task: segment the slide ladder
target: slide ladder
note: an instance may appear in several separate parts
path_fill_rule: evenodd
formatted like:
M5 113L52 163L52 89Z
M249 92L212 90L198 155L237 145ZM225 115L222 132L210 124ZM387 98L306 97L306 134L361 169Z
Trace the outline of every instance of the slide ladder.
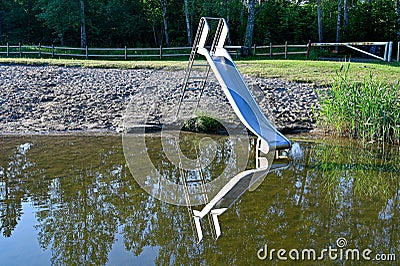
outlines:
M196 158L197 170L191 170L196 173L195 177L189 177L189 173L183 169L181 157L179 166L181 179L182 184L184 188L184 194L191 223L192 229L197 244L203 239L203 234L201 229L200 218L193 215L196 211L194 210L190 200L191 196L202 197L201 201L205 204L209 202L208 195L206 189L206 182L203 174L199 155L196 148ZM213 218L211 212L207 216L212 235L214 239L217 239L219 235L216 235L218 231L217 229L213 230L213 228L217 228L213 224ZM195 193L191 188L197 188ZM177 142L177 150L179 145ZM178 155L180 156L179 150Z
M181 112L182 103L185 103L185 107L188 107L185 114L189 116L194 114L197 109L207 81L210 71L210 66L206 61L202 61L196 60L197 50L202 39L203 28L204 28L206 24L206 20L201 19L199 23L198 29L196 33L186 70L184 79L182 85L182 93L180 98L177 113L176 115L178 118ZM193 67L199 70L195 73L193 73ZM196 96L196 92L198 93Z

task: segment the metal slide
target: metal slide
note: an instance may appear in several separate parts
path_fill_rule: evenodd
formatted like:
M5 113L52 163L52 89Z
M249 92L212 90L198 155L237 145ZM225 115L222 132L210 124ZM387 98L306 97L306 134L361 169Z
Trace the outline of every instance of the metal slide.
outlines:
M218 18L218 23L213 42L210 49L207 49L206 44L210 30L210 27L207 21L215 18L207 18L203 17L201 19L189 62L187 73L189 78L193 64L195 54L199 54L204 56L214 73L236 114L244 125L264 142L264 153L289 149L292 143L272 125L261 110L253 97L244 80L228 52L224 47L225 42L228 32L228 27L224 18ZM184 97L187 79L184 83L182 98Z
M282 152L291 148L291 142L277 130L269 121L261 110L253 97L244 80L226 49L223 47L228 33L228 27L225 20L221 18L207 18L203 17L200 21L189 60L185 78L182 88L182 94L177 113L177 118L185 99L185 93L191 91L200 91L199 95L195 101L194 112L197 108L205 86L205 82L209 74L210 68L212 69L234 111L244 125L258 137L256 151L256 169L247 170L237 174L205 205L201 211L189 209L193 216L198 242L203 238L200 220L206 216L211 216L212 227L216 239L221 235L221 231L218 219L218 216L225 212L245 191L252 190L260 184L268 173L284 169L288 167L287 157ZM207 20L217 20L218 24L212 44L208 47L206 43L211 30ZM192 66L205 66L204 75L193 75L192 70ZM207 60L208 64L195 64L194 61L197 54L203 55ZM198 87L194 88L189 85L189 79L194 84L193 80L197 80ZM275 153L275 159L269 161L265 156Z

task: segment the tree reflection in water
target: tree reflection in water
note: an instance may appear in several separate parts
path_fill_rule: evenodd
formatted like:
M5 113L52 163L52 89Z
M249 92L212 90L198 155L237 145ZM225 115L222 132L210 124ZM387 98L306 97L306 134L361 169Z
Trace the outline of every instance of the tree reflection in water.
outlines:
M157 247L157 253L153 259L156 265L175 264L238 264L243 265L260 263L255 252L266 244L272 248L309 248L322 249L335 244L337 237L346 237L351 248L371 248L374 252L395 253L400 254L400 214L400 158L398 148L385 147L384 151L377 147L363 147L351 142L341 143L328 141L317 143L300 142L304 155L301 159L293 162L288 170L269 175L256 191L244 194L220 219L224 235L216 242L208 238L199 245L194 244L186 208L162 203L142 191L130 174L123 155L120 137L106 136L35 136L31 137L0 137L0 226L2 235L0 241L11 237L22 215L22 201L30 202L36 210L38 240L43 249L51 250L51 264L105 265L109 260L109 255L120 234L125 250L130 252L131 256L140 256L146 247ZM165 173L173 173L174 169L165 169ZM225 141L223 136L218 141Z

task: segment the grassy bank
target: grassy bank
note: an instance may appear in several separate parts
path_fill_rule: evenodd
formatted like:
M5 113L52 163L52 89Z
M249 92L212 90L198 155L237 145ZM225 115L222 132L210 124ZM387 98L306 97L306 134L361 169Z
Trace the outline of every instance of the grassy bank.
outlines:
M400 144L400 96L399 83L393 84L370 73L362 82L355 82L350 79L351 75L350 70L353 66L347 65L338 70L333 84L329 90L319 96L321 97L318 119L321 126L330 129L343 135L361 139L365 141L376 141Z
M321 61L295 60L264 60L260 61L256 60L254 61L239 61L238 65L242 73L252 75L259 77L277 77L296 82L302 82L314 84L318 86L328 86L333 84L336 70L340 68L343 62ZM400 65L397 63L386 64L388 63L356 63L355 61L349 71L349 81L363 82L364 77L369 75L370 72L374 73L374 76L378 78L394 84L400 79Z
M339 62L323 61L293 60L238 60L236 63L240 71L244 74L266 78L282 78L289 81L310 83L319 86L328 86L334 83L335 72L343 64ZM161 69L173 70L184 69L187 64L186 59L179 60L163 61L156 60L152 61L116 61L94 60L53 59L10 58L0 58L0 63L7 64L49 65L66 66L71 66L103 68L138 69L142 68ZM399 80L400 74L400 65L397 63L352 63L349 79L356 82L363 82L364 77L369 75L371 71L375 77L393 84Z

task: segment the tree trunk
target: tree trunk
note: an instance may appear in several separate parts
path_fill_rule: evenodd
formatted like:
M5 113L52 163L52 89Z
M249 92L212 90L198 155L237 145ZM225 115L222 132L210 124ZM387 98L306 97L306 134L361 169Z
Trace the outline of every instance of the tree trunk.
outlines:
M397 14L398 18L397 22L398 26L397 24L398 28L398 41L400 41L400 0L397 0Z
M153 21L152 27L153 31L153 36L156 47L158 46L158 43L156 31L155 26Z
M342 2L344 0L339 0L338 7L337 25L337 27L336 41L338 44L341 40L341 18ZM340 47L336 46L336 50L338 53L339 48Z
M192 42L190 26L189 12L188 7L188 0L184 0L185 10L185 16L187 31L188 45L191 46L192 46Z
M344 7L343 24L344 33L345 37L348 29L348 24L349 20L348 16L349 8L348 10L349 0L344 0Z
M0 11L0 44L2 44L2 23L3 11Z
M85 12L85 5L84 0L80 0L80 19L81 37L81 47L84 48L87 46L86 29Z
M229 7L229 3L228 1L230 0L225 0L227 1L226 10L227 15L226 16L226 21L229 26L230 23L230 14ZM227 39L228 45L232 45L231 42L230 34L228 30L228 34Z
M250 49L252 46L253 33L254 29L255 19L255 0L249 0L248 3L248 9L249 11L247 24L245 36L245 41L244 45L248 47Z
M161 7L162 9L163 21L164 27L165 39L166 47L169 47L169 41L168 30L167 15L167 11L166 0L160 0Z
M318 0L317 4L318 26L318 38L320 43L324 42L323 41L323 37L322 24L322 15L321 4L321 0Z

